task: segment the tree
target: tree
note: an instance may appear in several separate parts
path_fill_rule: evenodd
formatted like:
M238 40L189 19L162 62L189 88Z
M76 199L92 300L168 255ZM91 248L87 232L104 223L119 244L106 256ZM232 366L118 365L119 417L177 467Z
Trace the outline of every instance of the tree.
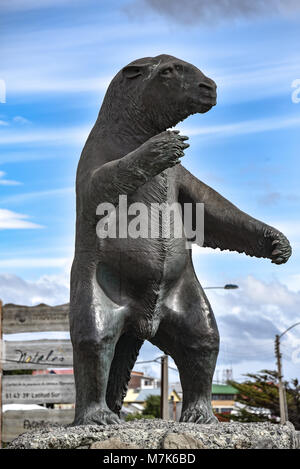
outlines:
M255 422L270 421L278 423L280 414L278 384L278 375L277 371L263 370L255 374L250 373L245 375L248 379L241 383L232 380L228 383L238 390L237 401L245 406L240 408L237 415L230 415L229 419L245 422ZM298 431L300 428L300 386L298 380L295 379L290 382L285 382L289 419Z
M156 418L160 418L160 404L161 400L160 396L154 395L149 395L145 403L145 407L143 411L143 415L151 415L155 417Z

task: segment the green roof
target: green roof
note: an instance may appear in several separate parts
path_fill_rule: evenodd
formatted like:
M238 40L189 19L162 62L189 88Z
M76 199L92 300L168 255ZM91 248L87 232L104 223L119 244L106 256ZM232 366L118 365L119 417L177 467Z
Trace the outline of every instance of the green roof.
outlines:
M238 390L233 387L230 385L216 384L212 384L212 394L238 394Z

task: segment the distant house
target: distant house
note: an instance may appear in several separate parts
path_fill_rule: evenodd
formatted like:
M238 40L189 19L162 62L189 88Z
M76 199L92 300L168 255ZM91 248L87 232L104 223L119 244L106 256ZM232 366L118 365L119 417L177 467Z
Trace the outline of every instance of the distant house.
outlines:
M235 406L235 400L238 393L236 389L229 385L225 384L212 384L212 407L216 413L231 413ZM179 382L172 384L173 389L177 392L178 396L182 399L182 389L181 385Z
M231 413L235 406L235 402L236 396L238 392L235 388L227 384L212 384L212 407L216 413Z
M156 388L160 385L160 381L156 378L144 375L144 372L132 371L130 380L128 384L128 389L151 389Z

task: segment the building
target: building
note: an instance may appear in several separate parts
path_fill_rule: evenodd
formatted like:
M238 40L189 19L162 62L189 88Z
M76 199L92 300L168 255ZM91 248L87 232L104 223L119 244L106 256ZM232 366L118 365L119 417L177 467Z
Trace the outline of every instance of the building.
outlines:
M235 402L236 396L239 392L234 388L227 384L212 384L212 407L216 413L231 413L236 406ZM181 383L177 382L172 385L173 388L177 393L181 400L182 398L182 390Z
M141 413L144 408L146 399L150 395L160 395L161 392L159 379L145 375L143 372L135 371L131 371L131 378L128 384L128 390L124 400L124 411ZM212 406L215 412L219 414L221 413L230 414L236 406L235 399L238 392L235 388L227 384L212 384ZM174 414L176 407L176 415L181 411L182 399L182 390L181 383L177 382L169 385L169 400L172 411ZM33 371L33 374L46 374L50 373L63 374L73 374L73 369L54 369L52 370L39 370ZM74 407L74 404L66 404L62 405L54 404L53 407Z
M233 410L235 406L235 402L236 396L238 392L235 388L227 384L212 384L212 407L216 413L228 413L230 414Z
M128 384L128 389L151 389L158 388L160 385L160 381L156 378L144 375L144 372L132 371L130 380Z

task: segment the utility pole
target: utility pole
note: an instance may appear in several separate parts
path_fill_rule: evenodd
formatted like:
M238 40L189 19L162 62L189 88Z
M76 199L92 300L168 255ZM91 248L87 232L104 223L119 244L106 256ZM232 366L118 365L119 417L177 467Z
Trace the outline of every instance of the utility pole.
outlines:
M168 392L168 357L169 356L165 355L161 357L161 418L165 420L169 420L169 413Z
M280 422L283 426L288 420L287 404L286 397L286 392L284 384L282 378L282 365L281 361L282 355L280 351L280 336L276 334L275 341L275 353L277 361L278 378L279 390L280 415Z

